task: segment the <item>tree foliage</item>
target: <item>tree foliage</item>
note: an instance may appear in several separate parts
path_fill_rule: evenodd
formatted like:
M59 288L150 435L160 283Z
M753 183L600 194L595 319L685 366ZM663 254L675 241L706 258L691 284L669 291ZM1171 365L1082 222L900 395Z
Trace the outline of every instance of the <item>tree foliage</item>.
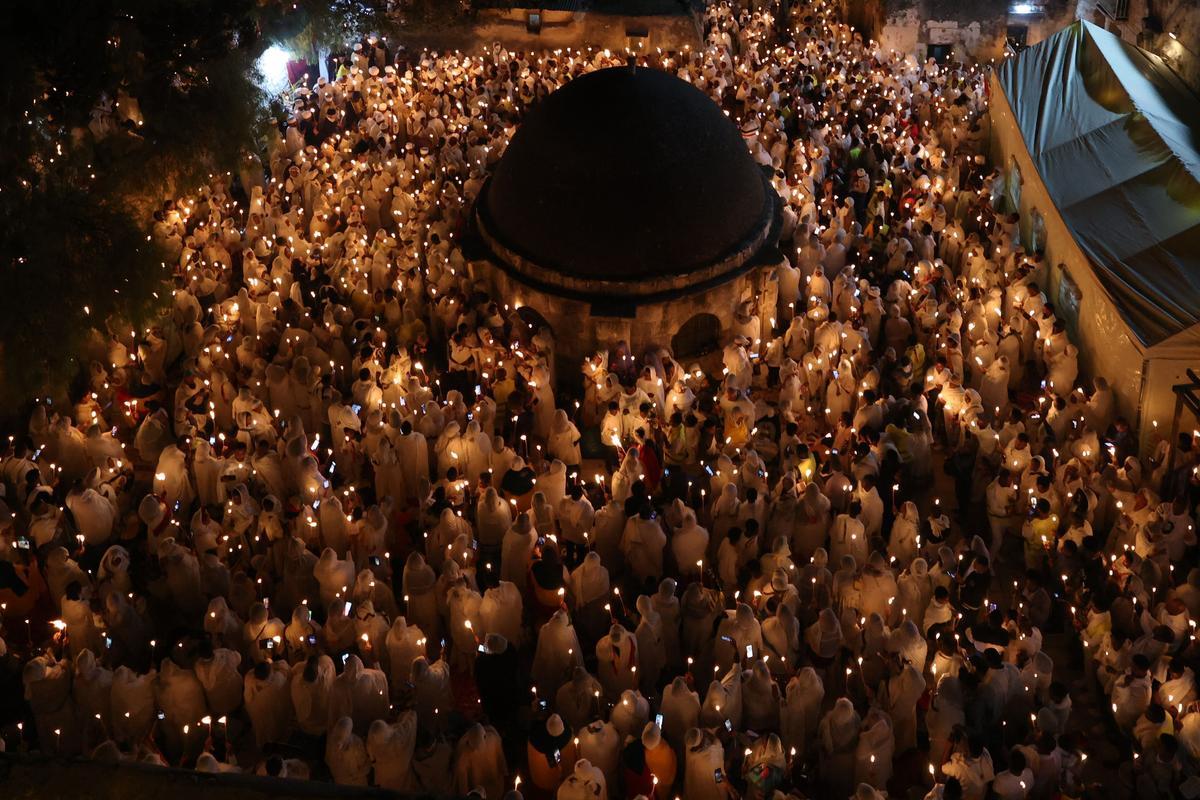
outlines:
M7 414L30 397L59 393L78 371L77 356L87 331L112 314L138 323L168 296L162 281L170 276L148 236L154 210L165 198L193 190L213 171L233 170L244 150L262 151L271 118L254 64L272 42L313 50L385 23L371 5L350 0L91 0L84 3L10 3L0 9L0 41L11 69L0 87L0 403ZM95 120L101 100L112 104L114 117L140 106L140 121L128 120L107 129Z

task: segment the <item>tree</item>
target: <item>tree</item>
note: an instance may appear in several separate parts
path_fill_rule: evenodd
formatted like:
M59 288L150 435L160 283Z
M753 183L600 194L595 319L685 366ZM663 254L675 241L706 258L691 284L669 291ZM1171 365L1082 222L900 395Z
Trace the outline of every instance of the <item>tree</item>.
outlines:
M86 332L113 314L139 325L167 299L169 271L148 235L154 210L163 199L191 191L215 171L233 170L246 150L261 152L271 117L255 62L270 44L302 41L316 47L387 24L375 7L353 0L297 0L288 2L244 0L94 0L78 4L8 4L0 14L0 42L12 68L0 88L0 402L1 416L32 397L61 393L79 371L78 356Z

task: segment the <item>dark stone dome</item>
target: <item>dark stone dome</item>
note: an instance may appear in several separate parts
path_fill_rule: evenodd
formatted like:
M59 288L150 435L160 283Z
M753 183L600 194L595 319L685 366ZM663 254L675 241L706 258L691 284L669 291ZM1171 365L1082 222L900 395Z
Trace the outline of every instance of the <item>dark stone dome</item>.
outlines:
M704 92L668 73L648 68L616 67L585 74L561 88L530 109L476 203L476 223L482 239L505 266L537 282L585 292L589 281L621 293L621 284L657 283L703 271L696 279L711 280L742 265L764 245L779 201L762 169L752 159L737 127Z

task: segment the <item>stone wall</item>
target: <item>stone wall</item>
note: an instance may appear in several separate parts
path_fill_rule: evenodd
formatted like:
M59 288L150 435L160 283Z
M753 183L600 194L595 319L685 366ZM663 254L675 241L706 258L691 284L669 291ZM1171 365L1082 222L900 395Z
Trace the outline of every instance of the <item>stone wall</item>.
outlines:
M1117 0L1079 0L1079 16L1102 26L1129 42L1162 56L1170 66L1194 91L1200 94L1200 3L1195 0L1129 0L1127 16L1123 19L1113 19L1104 10L1115 10Z
M952 57L957 60L986 60L1002 57L1007 21L1007 2L1000 0L957 0L951 3L944 0L883 0L883 22L878 37L885 48L911 54L922 60L927 56L931 45L949 45L953 47Z
M953 59L985 61L1003 58L1009 26L1026 28L1026 44L1033 44L1075 20L1076 0L1041 0L1042 12L1029 15L1010 15L1010 0L850 0L850 8L857 18L869 23L874 18L878 19L878 38L885 47L923 59L929 54L931 45L951 45Z
M474 25L474 34L483 42L499 41L506 46L525 49L549 49L587 46L623 51L627 48L644 51L653 48L682 50L685 46L696 48L703 44L699 24L693 15L651 15L645 16L555 11L549 10L542 12L542 27L539 33L530 33L526 28L527 9L481 9L477 13Z
M557 360L556 369L560 375L573 375L582 359L601 348L611 347L621 340L627 342L633 353L640 354L657 347L670 348L672 339L682 326L695 315L703 313L713 314L723 321L731 320L740 300L756 298L772 271L771 267L757 267L710 288L690 294L683 291L670 299L597 311L590 302L559 297L530 287L486 259L470 262L471 276L492 286L494 296L505 297L522 306L529 306L542 315L553 330ZM720 342L724 345L729 339L729 330L722 330Z

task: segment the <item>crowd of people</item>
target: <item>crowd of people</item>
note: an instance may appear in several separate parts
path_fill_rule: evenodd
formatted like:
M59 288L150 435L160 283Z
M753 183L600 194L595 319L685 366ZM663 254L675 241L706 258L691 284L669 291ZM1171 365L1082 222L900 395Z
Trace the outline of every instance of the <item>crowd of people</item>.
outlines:
M1108 715L1109 790L1151 798L1196 797L1200 726L1193 669L1200 580L1195 564L1196 442L1187 434L1145 458L1102 377L1080 387L1076 350L1046 293L1043 257L1021 248L1020 219L1005 208L1002 178L987 165L986 70L885 51L818 5L786 10L718 2L706 9L704 47L636 56L699 86L736 119L786 204L772 315L749 303L722 310L723 349L682 359L663 347L640 354L617 342L572 371L556 369L554 333L475 276L459 247L472 201L529 106L576 75L625 62L627 54L593 50L392 53L378 38L361 43L340 75L296 92L288 121L267 154L158 211L153 233L175 275L170 306L145 330L114 319L92 340L84 386L71 408L44 400L3 452L0 570L4 679L0 740L6 749L384 787L412 793L500 798L886 798L1041 800L1086 796L1089 741L1071 706L1085 697ZM1050 635L1078 646L1056 664L1042 646Z

